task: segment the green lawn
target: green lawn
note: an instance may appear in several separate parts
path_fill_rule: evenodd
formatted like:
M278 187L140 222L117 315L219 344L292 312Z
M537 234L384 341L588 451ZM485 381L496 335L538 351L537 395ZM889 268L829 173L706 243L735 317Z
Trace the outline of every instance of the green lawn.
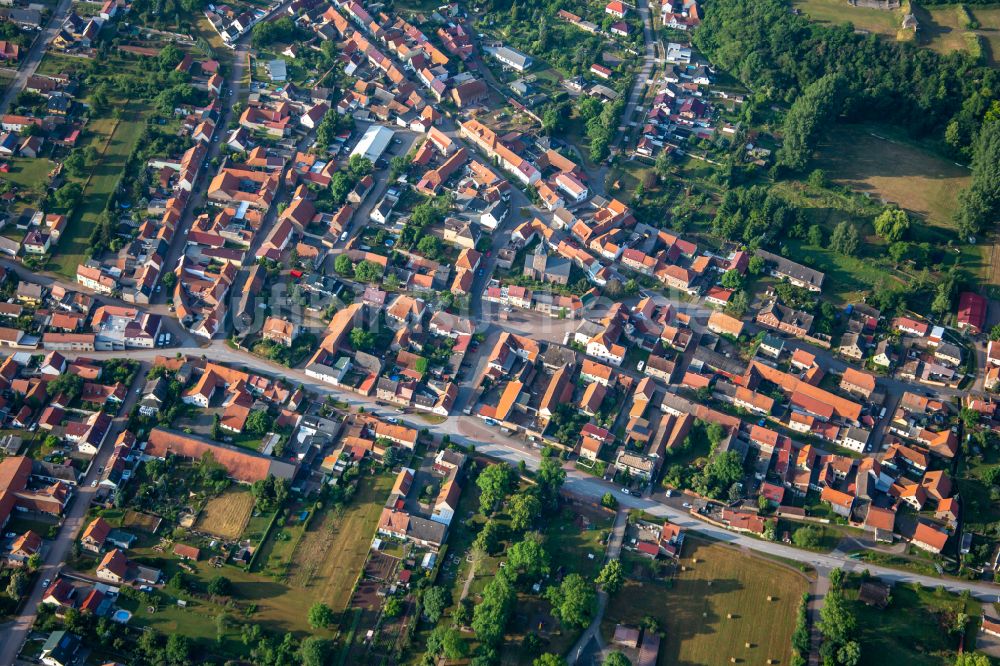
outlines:
M887 655L892 655L891 662L916 666L946 666L954 663L958 642L957 636L948 634L946 627L952 626L958 612L964 612L972 619L967 630L966 650L974 648L977 622L982 606L974 600L967 601L946 592L900 584L892 588L890 606L883 611L857 601L857 583L848 587L845 593L857 618L857 627L862 648L860 666L880 666L887 663Z
M143 131L144 125L143 115L148 109L138 102L131 102L126 105L122 120L118 122L111 118L94 119L87 128L93 144L103 153L101 159L90 172L81 203L69 220L66 230L53 252L53 256L48 268L66 277L75 277L77 265L89 258L89 240L91 232L97 223L109 197L119 182L128 157Z
M610 640L617 623L638 624L646 615L657 618L665 636L660 648L659 666L729 663L731 657L738 659L738 663L763 664L770 658L777 664L789 664L791 650L790 639L799 602L808 585L802 574L778 563L744 554L736 549L699 540L688 536L681 561L672 582L659 577L642 581L629 579L622 591L611 598L601 627L605 639Z

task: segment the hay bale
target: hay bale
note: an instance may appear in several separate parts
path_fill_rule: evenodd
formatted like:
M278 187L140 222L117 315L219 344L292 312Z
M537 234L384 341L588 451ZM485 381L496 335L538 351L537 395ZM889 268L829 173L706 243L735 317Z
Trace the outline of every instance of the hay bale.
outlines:
M773 600L773 596L771 595L767 595L767 600L768 602L772 602Z
M731 613L727 613L727 619L733 619L733 615Z

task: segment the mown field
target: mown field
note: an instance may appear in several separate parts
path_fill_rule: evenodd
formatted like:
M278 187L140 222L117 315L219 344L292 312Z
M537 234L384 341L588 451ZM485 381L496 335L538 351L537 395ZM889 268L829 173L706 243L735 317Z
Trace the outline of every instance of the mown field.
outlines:
M980 25L976 28L968 28L956 7L950 4L936 7L914 7L912 11L920 26L914 42L941 53L969 50L964 33L973 32L985 41L984 62L995 67L1000 65L1000 5L990 5L984 6L966 5L969 12ZM845 0L794 0L793 5L811 19L821 23L834 24L850 22L858 29L896 39L902 20L902 10L886 11L862 7L853 7Z
M245 530L253 509L254 501L252 494L248 491L229 492L209 500L200 515L197 525L197 529L225 539L232 540L240 536Z
M617 622L636 625L646 616L657 618L665 636L661 643L659 666L672 666L729 663L734 656L738 663L765 664L769 658L778 664L788 664L791 656L790 640L798 605L808 586L802 574L782 565L744 554L733 548L688 538L680 564L687 570L678 572L671 585L662 581L628 581L624 589L610 600L602 625L602 634L610 640Z

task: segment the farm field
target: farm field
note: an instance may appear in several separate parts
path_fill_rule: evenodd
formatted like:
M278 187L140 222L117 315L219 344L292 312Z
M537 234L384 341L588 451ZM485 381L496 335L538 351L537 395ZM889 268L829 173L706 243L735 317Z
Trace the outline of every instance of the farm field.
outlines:
M227 493L209 500L201 513L195 529L229 540L233 540L239 537L244 531L251 515L255 500L249 491L226 492Z
M765 663L769 658L780 664L789 664L791 653L790 640L798 605L808 586L800 572L780 564L746 555L730 547L712 544L690 537L686 540L681 563L687 571L677 570L672 585L658 580L640 583L630 578L621 592L611 598L602 625L602 632L607 640L612 636L616 623L638 624L646 615L657 618L665 635L660 651L659 666L723 663L734 657L742 663Z
M885 663L885 655L893 655L893 662L920 666L941 666L954 663L959 640L948 632L959 612L964 612L972 618L973 622L966 634L967 642L966 649L974 649L976 635L975 626L981 613L981 605L973 600L967 601L946 592L919 587L915 589L909 585L894 585L891 593L892 603L883 610L857 602L857 586L844 591L857 618L858 638L862 646L860 666L875 666Z
M150 533L154 533L161 521L158 517L128 509L122 518L121 524L123 528L135 528L143 530ZM105 519L112 520L107 515Z

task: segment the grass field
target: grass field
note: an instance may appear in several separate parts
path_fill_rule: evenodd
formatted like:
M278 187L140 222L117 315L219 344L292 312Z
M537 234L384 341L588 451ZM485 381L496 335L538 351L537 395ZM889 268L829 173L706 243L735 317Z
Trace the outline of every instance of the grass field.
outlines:
M794 0L793 4L812 20L832 25L850 22L858 29L896 40L902 19L902 12L850 6L845 0ZM920 27L915 43L943 54L969 50L964 34L968 31L953 4L927 8L919 6L911 7ZM965 5L980 27L971 31L986 41L985 62L991 66L1000 66L1000 5L983 6Z
M973 600L967 601L946 592L919 587L915 589L909 585L896 584L892 589L890 606L883 611L857 602L857 587L848 588L845 593L856 615L860 642L862 647L860 666L879 666L886 663L887 655L892 655L891 663L903 663L913 666L943 666L954 663L958 642L957 637L948 633L947 627L953 626L956 614L963 611L973 619L968 632L966 649L973 649L975 642L975 621L981 613L981 605Z
M144 128L142 104L129 102L126 106L120 123L111 118L98 118L88 124L87 129L93 145L103 154L99 162L92 170L85 187L81 203L70 218L66 229L54 251L52 260L48 268L62 275L70 277L75 276L77 265L84 262L89 256L89 238L109 197L119 182L127 159Z
M251 515L255 500L249 491L235 491L225 493L208 501L200 515L195 529L214 535L224 539L232 540L238 538L244 531Z
M260 558L263 568L259 575L280 575L285 594L296 598L307 607L314 601L323 601L339 612L347 607L356 579L366 559L382 507L392 486L393 479L387 475L363 478L352 504L343 511L328 510L312 520L304 531L301 527L287 526L276 531L264 546L267 563ZM288 536L279 539L281 533Z
M793 5L811 19L818 22L836 25L850 21L858 29L878 34L895 36L901 22L901 17L898 11L886 11L862 7L851 7L846 0L794 0Z
M953 229L952 219L956 206L956 192L970 183L970 175L968 169L913 145L888 137L883 129L875 126L836 126L820 150L818 164L834 181L888 202L896 204L935 227Z
M729 547L712 544L689 537L686 542L681 563L687 571L678 570L671 585L660 580L641 583L630 579L623 590L611 598L602 625L602 632L607 640L611 638L616 623L637 624L647 615L657 618L665 634L658 662L660 666L728 663L733 656L741 663L762 664L773 658L777 664L789 664L791 650L790 641L797 607L808 584L800 573L777 563L749 556Z

